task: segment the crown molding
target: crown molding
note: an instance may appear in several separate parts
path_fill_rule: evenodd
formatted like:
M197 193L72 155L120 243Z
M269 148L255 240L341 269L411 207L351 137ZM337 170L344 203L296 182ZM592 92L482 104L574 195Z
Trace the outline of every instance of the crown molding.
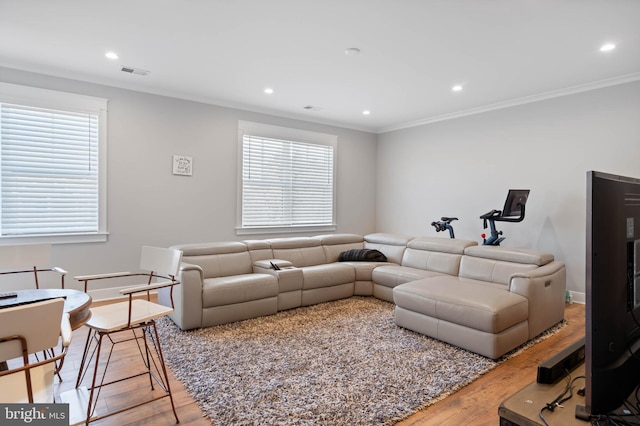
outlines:
M459 118L482 113L516 106L555 98L622 84L640 80L640 72L638 72L603 80L583 84L523 97L501 102L489 104L464 110L454 112L430 117L419 120L381 128L375 132L379 134L420 126L437 122Z

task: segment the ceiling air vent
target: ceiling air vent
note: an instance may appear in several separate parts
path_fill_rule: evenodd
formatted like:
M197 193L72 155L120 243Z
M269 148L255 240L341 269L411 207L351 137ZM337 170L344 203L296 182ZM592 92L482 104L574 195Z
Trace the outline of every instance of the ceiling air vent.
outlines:
M309 105L305 106L304 105L303 109L311 111L319 111L323 109L320 107Z
M143 69L123 66L122 65L121 71L128 73L133 74L144 76L148 75L151 72Z

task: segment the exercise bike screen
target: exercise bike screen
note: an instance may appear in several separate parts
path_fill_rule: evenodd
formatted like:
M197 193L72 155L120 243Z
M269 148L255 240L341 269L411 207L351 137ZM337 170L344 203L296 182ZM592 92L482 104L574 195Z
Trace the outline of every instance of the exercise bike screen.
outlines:
M502 216L512 217L510 216L522 216L522 209L526 204L530 191L531 190L517 189L510 189L507 196L503 210Z

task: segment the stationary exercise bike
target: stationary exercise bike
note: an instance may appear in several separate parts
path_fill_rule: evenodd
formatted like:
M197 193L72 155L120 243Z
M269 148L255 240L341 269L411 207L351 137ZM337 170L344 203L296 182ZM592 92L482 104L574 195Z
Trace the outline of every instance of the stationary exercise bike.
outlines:
M440 221L435 221L430 224L435 227L437 233L438 232L448 230L451 239L455 239L454 233L453 226L452 228L451 222L459 219L455 217L442 217Z
M483 228L486 229L488 225L490 229L490 234L488 238L484 232L481 236L483 239L483 245L490 245L499 246L504 239L503 232L497 230L495 222L520 222L524 220L525 216L525 206L530 190L517 190L511 189L508 193L503 210L492 210L479 217L483 220ZM455 217L442 217L440 221L430 222L437 232L448 230L451 239L455 238L453 227L450 222L459 219Z
M524 220L525 216L525 206L530 190L516 190L510 189L507 196L503 210L493 210L480 216L483 221L483 228L486 229L488 222L490 230L490 234L488 238L484 233L481 235L483 239L483 245L488 245L499 246L504 239L502 231L497 231L495 222L520 222Z

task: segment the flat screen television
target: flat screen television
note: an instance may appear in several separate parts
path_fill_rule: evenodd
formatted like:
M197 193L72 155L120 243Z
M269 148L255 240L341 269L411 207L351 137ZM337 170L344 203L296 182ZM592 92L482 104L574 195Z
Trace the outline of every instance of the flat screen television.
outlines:
M587 177L586 272L585 395L585 410L588 415L604 415L620 407L640 383L640 300L640 179L633 178L593 171L588 171Z

